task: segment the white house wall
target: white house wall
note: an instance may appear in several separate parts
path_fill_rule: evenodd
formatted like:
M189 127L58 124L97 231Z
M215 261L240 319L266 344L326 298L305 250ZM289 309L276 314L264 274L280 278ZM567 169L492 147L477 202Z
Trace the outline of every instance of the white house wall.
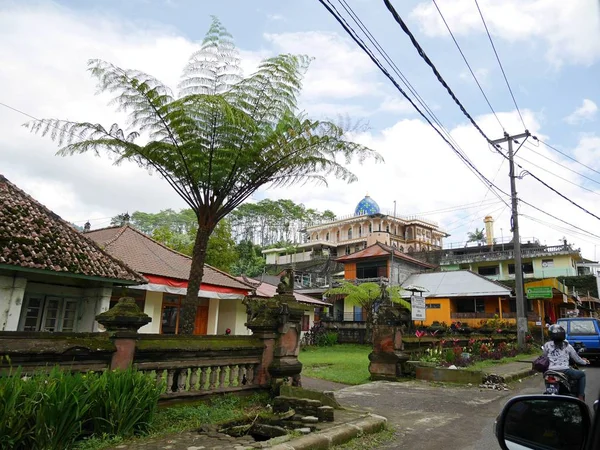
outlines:
M250 335L251 331L245 326L247 319L246 307L240 300L223 300L220 304L218 321L217 334L225 334L226 329L229 328L232 335Z
M151 317L151 322L140 328L139 333L152 333L156 334L160 333L161 322L162 318L162 310L163 294L162 292L146 291L144 307L144 313Z
M99 325L95 318L97 315L108 310L110 305L110 300L112 292L112 288L99 287L101 288L89 288L83 289L83 297L78 309L78 317L76 331L83 332L94 332L99 331Z
M27 281L25 278L0 276L0 331L16 331L18 327Z

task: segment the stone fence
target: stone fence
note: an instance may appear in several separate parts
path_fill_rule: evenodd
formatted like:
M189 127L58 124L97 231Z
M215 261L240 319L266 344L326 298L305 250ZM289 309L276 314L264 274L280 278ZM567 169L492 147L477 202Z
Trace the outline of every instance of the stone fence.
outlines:
M107 332L92 333L0 332L0 376L9 376L20 366L23 376L38 371L47 371L57 366L68 370L82 372L134 368L150 375L165 386L161 399L165 401L202 397L211 394L249 390L270 389L283 383L299 386L302 366L298 360L300 331L304 307L282 294L271 300L247 299L248 319L247 327L254 333L249 336L217 336L138 334L137 330L151 319L140 311L133 299L124 298L113 308L97 317L98 322L106 328Z

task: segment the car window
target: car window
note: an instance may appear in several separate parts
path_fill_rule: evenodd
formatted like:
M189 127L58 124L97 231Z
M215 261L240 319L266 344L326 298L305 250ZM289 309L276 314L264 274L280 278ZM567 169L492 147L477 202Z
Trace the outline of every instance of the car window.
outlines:
M570 324L571 328L570 329L570 334L575 335L596 335L597 333L594 321L592 320L578 320L576 321L571 321Z
M569 331L568 326L568 324L569 322L565 320L559 320L557 323L558 325L563 327L567 333Z

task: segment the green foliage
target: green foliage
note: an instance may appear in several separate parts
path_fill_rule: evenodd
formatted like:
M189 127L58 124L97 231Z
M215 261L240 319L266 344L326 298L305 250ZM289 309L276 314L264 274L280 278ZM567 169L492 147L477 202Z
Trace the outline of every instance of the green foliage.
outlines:
M268 395L262 393L249 396L240 397L230 394L220 397L216 397L204 402L160 408L154 415L149 432L149 436L158 437L189 430L196 430L203 425L223 422L242 418L248 415L255 416L258 411L264 410L264 406L270 401ZM77 443L76 450L96 450L113 448L124 440L119 437L115 438L108 435L97 435Z
M9 376L0 378L0 448L44 450L60 450L70 448L76 440L87 434L95 434L111 436L126 436L146 432L157 405L160 389L152 378L134 371L114 372L108 371L102 374L72 374L55 367L49 374L37 373L30 377L24 377L19 367Z
M90 410L91 430L96 434L114 436L130 436L136 434L143 434L147 432L157 407L162 386L157 386L154 379L140 372L132 370L125 371L106 371L100 376L93 377L89 387L93 394L92 406Z
M467 233L468 241L466 242L486 243L486 239L484 229L480 229L476 228L474 232L469 232Z
M262 255L260 246L254 245L250 240L246 240L239 243L236 247L236 251L238 255L238 259L232 266L232 273L237 276L242 274L251 277L261 275L264 271L265 265L265 261Z
M321 323L316 323L309 331L305 332L302 338L302 346L332 346L338 343L338 333L333 332L324 327Z
M238 260L239 256L237 252L235 243L231 235L231 229L228 220L222 220L216 227L209 240L206 256L206 263L216 268L227 272L231 272L231 269Z
M263 248L276 247L285 247L294 242L300 242L302 238L302 229L309 224L326 220L335 220L335 214L328 210L322 213L316 210L307 208L302 204L297 204L287 199L274 200L264 199L256 203L245 203L241 205L232 212L229 218L231 222L235 240L248 240L260 244Z
M286 54L271 57L261 62L253 74L243 79L239 55L231 36L215 18L199 50L192 54L184 70L176 93L152 76L135 69L123 69L105 61L94 59L88 62L89 73L96 79L98 91L113 95L111 103L128 116L126 126L114 124L109 127L96 123L52 119L34 120L27 125L32 132L48 135L60 145L59 155L106 152L118 164L124 161L131 161L160 175L191 208L198 220L198 230L186 300L182 309L180 332L193 334L198 294L209 237L219 222L263 186L285 186L310 181L325 184L331 176L352 183L358 177L343 165L369 158L382 159L378 153L360 144L348 140L347 129L335 123L310 119L298 111L297 101L310 60L307 56Z

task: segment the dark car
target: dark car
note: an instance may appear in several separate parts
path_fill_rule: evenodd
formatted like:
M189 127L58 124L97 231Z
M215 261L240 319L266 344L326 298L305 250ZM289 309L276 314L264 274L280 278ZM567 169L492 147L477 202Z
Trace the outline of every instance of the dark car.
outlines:
M600 450L600 414L596 413L593 420L588 406L578 398L556 395L526 395L515 397L508 401L495 423L495 432L502 450ZM600 398L593 406L596 411Z

